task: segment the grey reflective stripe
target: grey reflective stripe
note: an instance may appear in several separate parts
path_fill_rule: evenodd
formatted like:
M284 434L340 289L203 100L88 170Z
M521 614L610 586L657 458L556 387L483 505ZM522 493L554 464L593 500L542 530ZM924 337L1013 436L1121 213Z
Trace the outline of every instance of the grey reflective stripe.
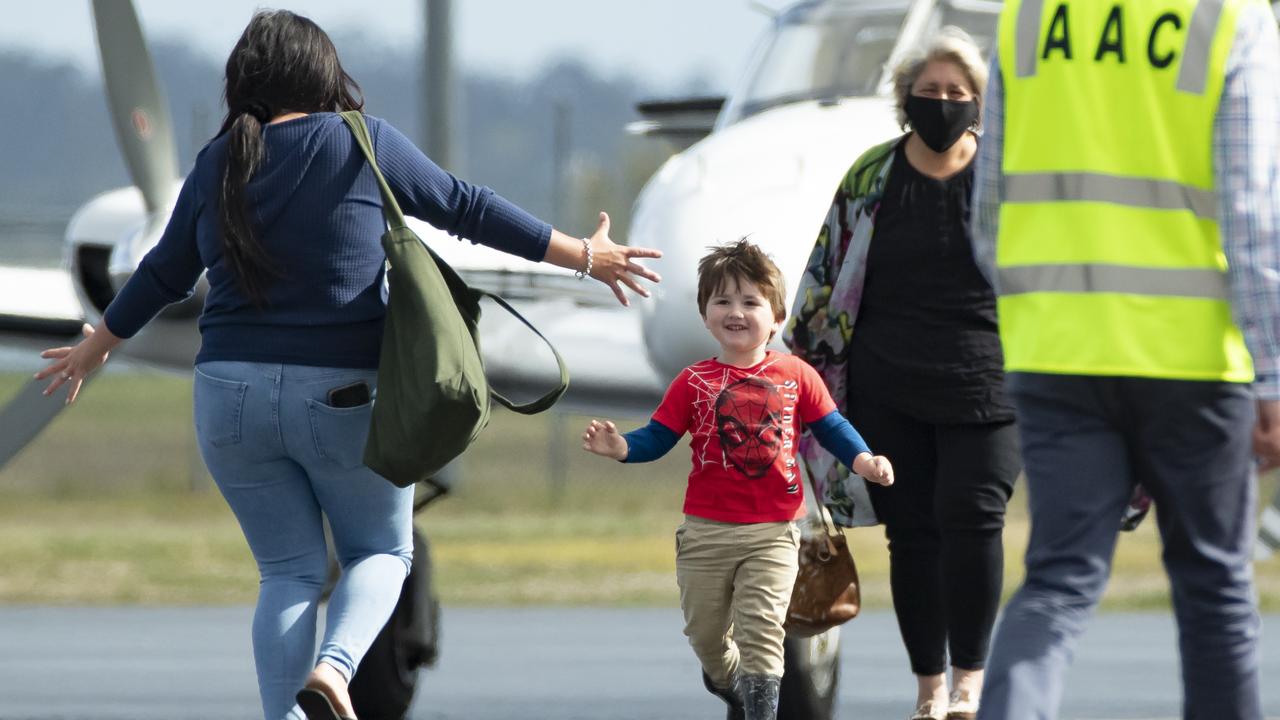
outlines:
M1015 41L1016 74L1019 79L1036 75L1039 50L1039 37L1043 8L1043 0L1023 0L1018 11Z
M1189 26L1176 88L1181 91L1198 94L1204 93L1207 81L1211 48L1223 9L1224 0L1199 0L1194 11Z
M1117 293L1150 296L1172 296L1218 300L1227 300L1227 281L1225 272L1209 269L1167 269L1104 264L1046 264L1038 265L1003 267L999 269L999 293L1002 297L1037 292L1080 293Z
M1080 172L1082 173L1028 173L1008 174L1004 176L1006 202L1025 202L1084 201L1103 202L1144 208L1174 210L1185 209L1202 218L1216 220L1218 216L1217 199L1214 192L1169 181Z

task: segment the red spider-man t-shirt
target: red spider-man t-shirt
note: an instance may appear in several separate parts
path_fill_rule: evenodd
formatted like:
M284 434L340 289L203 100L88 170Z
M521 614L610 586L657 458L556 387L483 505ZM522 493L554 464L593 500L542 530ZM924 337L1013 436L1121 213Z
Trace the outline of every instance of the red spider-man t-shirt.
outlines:
M671 384L652 418L678 435L691 432L692 466L684 506L684 513L717 521L746 523L788 521L803 515L803 486L795 454L802 423L816 422L837 408L816 370L796 356L769 351L762 362L750 368L737 368L709 358L684 369Z

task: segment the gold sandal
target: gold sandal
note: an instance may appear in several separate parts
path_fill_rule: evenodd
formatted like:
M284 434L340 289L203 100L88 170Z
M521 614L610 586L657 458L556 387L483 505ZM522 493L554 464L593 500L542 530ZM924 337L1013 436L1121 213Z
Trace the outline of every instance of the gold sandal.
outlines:
M950 696L949 703L949 709L944 720L976 720L979 703L977 696L973 695L968 691L954 690Z
M947 707L932 700L928 700L921 703L915 710L908 720L947 720L948 716L947 711Z

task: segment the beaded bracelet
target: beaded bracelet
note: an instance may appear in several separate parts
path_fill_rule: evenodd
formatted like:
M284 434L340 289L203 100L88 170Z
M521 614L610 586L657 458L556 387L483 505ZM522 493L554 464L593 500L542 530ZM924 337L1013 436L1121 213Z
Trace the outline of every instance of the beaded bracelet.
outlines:
M589 238L582 238L583 245L586 255L586 262L585 269L581 270L575 272L575 277L580 280L584 279L590 275L593 265L593 254Z

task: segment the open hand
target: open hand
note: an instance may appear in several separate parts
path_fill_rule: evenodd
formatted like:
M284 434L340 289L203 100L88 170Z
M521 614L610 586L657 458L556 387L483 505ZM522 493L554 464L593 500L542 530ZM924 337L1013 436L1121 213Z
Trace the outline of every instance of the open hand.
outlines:
M599 421L593 418L589 423L582 437L584 450L617 460L622 460L626 458L628 453L628 446L626 440L618 432L614 423L610 421Z
M43 380L53 376L52 381L43 393L47 396L51 395L64 384L68 384L69 388L66 401L68 405L74 402L84 381L90 373L101 367L107 361L110 351L121 341L102 326L97 330L88 324L84 324L82 330L85 337L77 345L47 349L40 354L42 358L55 361L34 375L36 380Z
M891 486L894 481L893 469L888 459L883 456L873 456L869 453L862 453L855 458L852 468L856 473L868 481L884 486Z
M643 297L650 297L650 292L638 281L639 277L655 283L662 281L660 275L635 261L639 258L661 258L662 252L655 249L625 246L614 243L609 237L610 221L608 213L601 211L598 227L590 239L592 254L591 276L610 287L621 304L627 306L629 302L621 286L625 285Z

